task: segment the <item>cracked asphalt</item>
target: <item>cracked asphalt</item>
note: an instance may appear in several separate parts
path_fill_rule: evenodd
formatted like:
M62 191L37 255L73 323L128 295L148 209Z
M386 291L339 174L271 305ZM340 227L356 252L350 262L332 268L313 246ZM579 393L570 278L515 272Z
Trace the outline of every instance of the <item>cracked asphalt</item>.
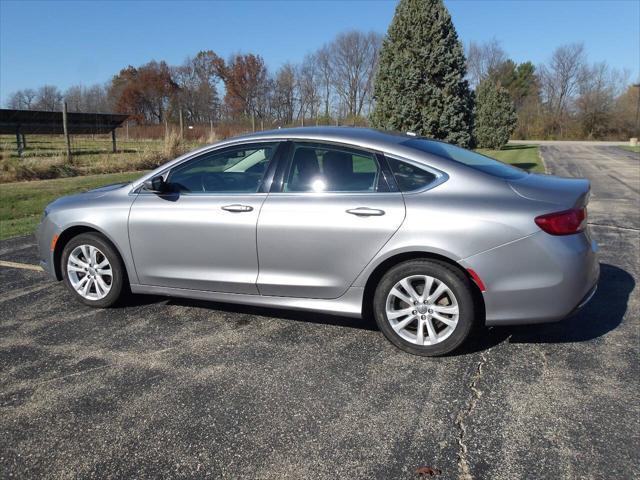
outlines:
M449 357L430 359L403 354L385 340L372 321L154 297L137 297L125 308L94 310L72 302L61 284L49 282L41 272L0 266L0 478L166 478L170 477L359 479L370 478L393 479L416 478L416 469L426 465L440 470L442 479L587 478L636 478L640 475L639 308L640 157L615 147L552 144L541 147L548 168L556 174L591 178L593 191L590 206L591 229L601 248L601 287L590 304L576 316L556 324L482 329L463 350ZM0 241L0 261L36 263L33 236Z

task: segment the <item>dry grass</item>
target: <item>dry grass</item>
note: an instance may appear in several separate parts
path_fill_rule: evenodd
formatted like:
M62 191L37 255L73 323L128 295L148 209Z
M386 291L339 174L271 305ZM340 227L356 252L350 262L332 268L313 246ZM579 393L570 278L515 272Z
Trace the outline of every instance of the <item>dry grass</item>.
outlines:
M15 150L14 139L9 136L0 136L0 183L41 179L48 179L89 175L115 173L152 169L189 151L212 140L204 137L197 140L182 140L178 132L174 130L169 133L164 140L144 140L122 141L118 143L118 152L114 153L110 152L110 138L92 137L75 137L72 153L72 163L66 162L64 139L60 136L32 136L27 138L27 148L20 158Z

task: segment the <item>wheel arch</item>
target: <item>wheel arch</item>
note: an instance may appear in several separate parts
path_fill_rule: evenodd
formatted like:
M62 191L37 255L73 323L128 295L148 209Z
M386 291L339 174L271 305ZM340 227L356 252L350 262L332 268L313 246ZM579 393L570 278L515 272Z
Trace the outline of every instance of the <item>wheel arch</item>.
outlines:
M119 257L122 265L125 271L125 278L129 280L129 274L126 263L120 250L115 242L104 232L92 225L81 224L70 226L62 231L58 236L53 253L53 263L55 276L58 281L62 280L61 259L65 247L72 238L84 233L96 233L105 238L113 248Z
M363 301L362 308L363 316L370 318L373 314L373 299L377 285L384 274L395 266L401 263L412 260L421 259L437 261L447 265L459 271L469 280L475 305L477 309L477 319L479 323L484 324L486 316L484 297L479 287L469 272L461 265L456 261L444 255L438 253L423 251L407 251L405 252L397 253L385 259L374 268L369 275L365 284L362 300Z

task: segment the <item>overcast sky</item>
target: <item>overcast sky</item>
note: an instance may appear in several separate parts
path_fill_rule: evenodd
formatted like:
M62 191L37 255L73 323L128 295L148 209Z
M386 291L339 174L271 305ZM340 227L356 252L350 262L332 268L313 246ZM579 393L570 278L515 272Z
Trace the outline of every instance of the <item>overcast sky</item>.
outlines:
M170 1L110 2L92 1L50 2L0 0L0 99L4 100L14 90L52 84L64 89L75 84L89 85L108 80L123 67L142 64L152 59L178 64L200 50L211 49L224 57L236 52L251 52L261 54L271 69L276 69L286 61L298 62L308 53L333 39L337 33L351 29L385 32L393 15L396 1L282 1L186 2ZM633 81L640 79L640 0L614 1L508 1L452 0L446 2L461 40L465 43L497 38L513 60L540 63L548 59L554 48L565 43L584 42L590 61L606 61L616 68L629 70Z

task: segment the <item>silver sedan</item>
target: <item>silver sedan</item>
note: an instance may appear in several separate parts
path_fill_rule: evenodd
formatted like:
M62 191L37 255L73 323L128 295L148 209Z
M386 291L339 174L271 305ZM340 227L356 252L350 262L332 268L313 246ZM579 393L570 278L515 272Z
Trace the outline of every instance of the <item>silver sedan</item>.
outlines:
M402 350L419 355L442 355L458 347L469 335L474 324L499 325L559 321L586 303L595 291L599 273L595 242L591 239L586 220L590 186L588 180L531 174L468 150L413 135L354 128L325 127L275 130L228 140L187 154L130 183L108 186L56 200L47 207L37 233L42 267L56 280L63 280L74 298L92 307L110 307L128 292L307 310L358 317L371 314L386 337Z

